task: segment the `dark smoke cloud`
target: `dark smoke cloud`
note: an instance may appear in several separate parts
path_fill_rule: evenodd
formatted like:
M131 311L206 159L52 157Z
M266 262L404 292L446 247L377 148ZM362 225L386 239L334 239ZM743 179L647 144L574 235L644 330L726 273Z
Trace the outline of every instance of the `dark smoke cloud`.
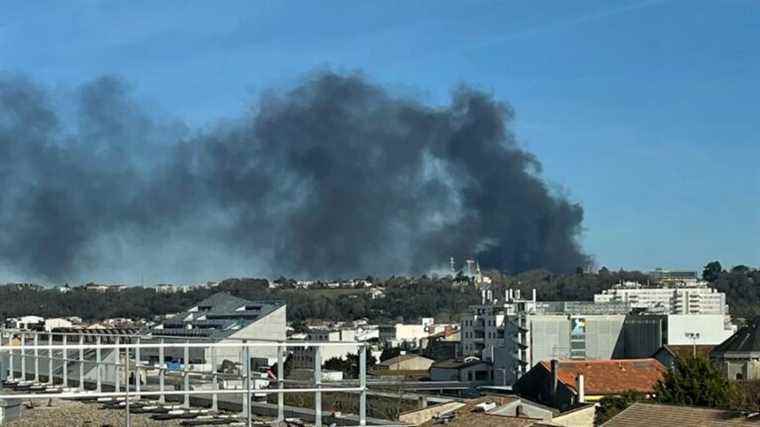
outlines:
M65 103L26 78L0 74L0 252L0 269L17 275L55 280L92 278L92 274L135 281L143 273L154 279L189 280L245 274L316 276L382 275L425 272L447 263L448 258L476 257L482 266L514 272L540 267L563 273L590 262L577 244L584 212L580 206L552 193L540 176L540 162L519 147L509 127L514 111L483 92L464 87L454 91L450 106L439 108L391 94L360 76L325 72L311 75L292 90L267 92L248 114L206 130L193 132L181 123L150 114L131 98L129 86L116 77L104 77L80 87Z

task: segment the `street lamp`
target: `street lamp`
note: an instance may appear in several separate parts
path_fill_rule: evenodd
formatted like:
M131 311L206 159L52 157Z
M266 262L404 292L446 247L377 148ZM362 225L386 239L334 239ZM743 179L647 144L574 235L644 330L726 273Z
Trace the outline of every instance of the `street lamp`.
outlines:
M696 358L696 344L697 340L699 340L700 336L700 332L686 332L685 334L686 338L690 339L692 341L693 347L693 357Z

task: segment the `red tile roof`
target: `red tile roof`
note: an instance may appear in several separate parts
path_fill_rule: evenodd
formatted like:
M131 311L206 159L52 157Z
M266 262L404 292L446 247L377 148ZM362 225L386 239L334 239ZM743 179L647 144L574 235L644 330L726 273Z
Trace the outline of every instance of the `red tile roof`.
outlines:
M584 374L584 386L586 395L604 395L619 394L628 390L634 390L644 393L652 393L655 385L664 375L666 369L655 359L649 358L645 359L595 360L574 361L564 360L559 362L558 380L575 391L577 375ZM541 365L549 372L551 372L550 361L542 361Z

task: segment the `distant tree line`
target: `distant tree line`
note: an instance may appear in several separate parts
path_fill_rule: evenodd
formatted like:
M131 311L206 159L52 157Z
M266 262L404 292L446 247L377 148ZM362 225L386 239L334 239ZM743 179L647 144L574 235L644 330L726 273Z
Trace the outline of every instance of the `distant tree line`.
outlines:
M383 289L383 297L373 299L365 288L345 289L295 289L293 279L279 278L275 282L282 285L271 290L267 279L249 278L236 278L223 280L214 288L199 288L177 293L157 293L153 288L133 287L120 291L97 292L75 287L65 294L56 289L11 285L0 286L0 317L5 318L34 314L45 317L79 316L86 320L96 320L121 317L150 319L156 316L183 311L215 292L224 291L243 298L280 300L288 303L288 319L296 322L303 329L305 320L318 319L339 321L366 318L373 322L416 321L423 317L433 317L440 322L455 320L472 305L481 302L481 293L474 283L463 278L424 276L418 277L396 276L381 280L368 277L368 281ZM636 281L646 284L650 279L647 274L637 271L611 271L603 267L597 272L591 273L580 270L573 274L558 275L542 270L534 270L514 275L507 275L494 271L485 272L494 281L490 287L497 298L502 299L506 288L520 290L523 298L530 298L532 290L536 289L538 299L546 301L575 300L593 300L593 295L624 281ZM725 293L733 314L744 318L760 314L760 270L744 266L737 266L725 271L718 262L711 262L705 266L702 276L719 290Z
M726 299L730 307L731 312L734 316L748 318L760 315L760 270L743 265L737 265L726 271L718 261L713 261L705 266L703 273L703 278L711 283L713 287L726 294Z

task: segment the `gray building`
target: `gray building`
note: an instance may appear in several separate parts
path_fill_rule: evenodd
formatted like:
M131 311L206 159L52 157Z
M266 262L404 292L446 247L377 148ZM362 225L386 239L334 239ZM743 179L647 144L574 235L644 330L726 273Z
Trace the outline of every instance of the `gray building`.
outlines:
M751 324L742 328L725 341L714 348L710 354L711 359L729 379L736 380L751 380L760 379L760 316L754 318Z
M221 292L213 295L182 312L177 314L150 330L152 335L164 337L164 341L182 343L188 341L240 343L244 340L251 342L286 341L286 304L280 301L252 301L237 297L227 293ZM242 352L238 347L212 349L206 348L191 348L189 364L205 365L207 369L215 369L225 360L239 364L243 359ZM276 347L252 347L251 357L255 365L270 365L276 361L277 353ZM165 358L176 361L184 358L183 349L179 347L175 349L166 349ZM144 357L151 361L159 362L158 350L145 351ZM211 366L212 360L216 362L216 366Z
M493 382L493 371L490 363L484 362L476 358L467 358L463 360L449 360L433 363L430 367L430 377L431 381L453 381L472 382L486 384Z
M648 358L664 345L715 345L725 340L735 329L726 316L718 314L662 315L631 313L630 304L618 302L599 303L579 301L563 302L537 302L511 299L508 294L506 302L486 304L471 307L471 313L463 318L462 337L462 348L464 356L471 355L493 363L495 385L511 385L540 361L549 359L572 360L620 359Z

